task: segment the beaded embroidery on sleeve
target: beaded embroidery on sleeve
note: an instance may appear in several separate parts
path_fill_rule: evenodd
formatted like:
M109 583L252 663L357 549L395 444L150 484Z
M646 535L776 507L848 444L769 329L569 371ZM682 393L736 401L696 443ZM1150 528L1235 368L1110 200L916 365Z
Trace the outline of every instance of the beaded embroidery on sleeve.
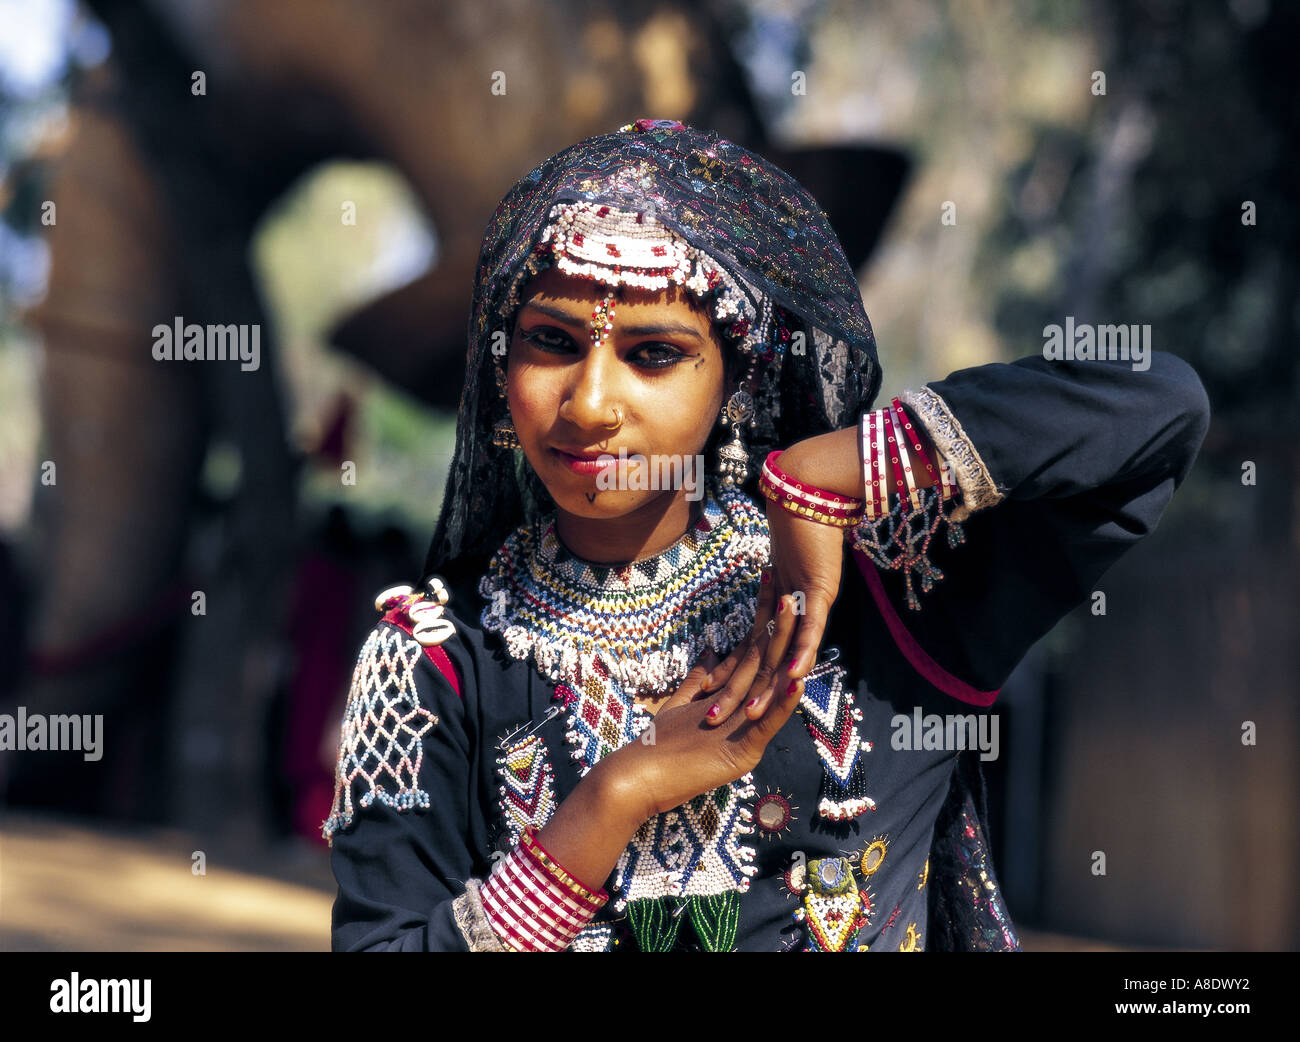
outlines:
M381 624L372 630L361 651L354 672L340 737L333 809L321 832L330 844L336 830L350 826L354 816L352 783L359 779L367 787L359 802L366 808L376 800L395 810L429 807L429 794L417 786L423 756L422 737L436 725L439 718L421 703L416 684L416 666L425 655L423 646L396 628Z
M517 843L527 828L541 828L549 820L557 805L553 781L553 771L544 742L539 735L531 734L507 747L497 761L497 770L499 781L499 806L507 824L512 842Z

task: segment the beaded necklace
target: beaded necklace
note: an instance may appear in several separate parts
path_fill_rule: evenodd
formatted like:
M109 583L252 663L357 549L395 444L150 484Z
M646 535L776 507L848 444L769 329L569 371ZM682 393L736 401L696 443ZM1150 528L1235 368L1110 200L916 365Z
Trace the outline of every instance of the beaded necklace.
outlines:
M529 661L555 686L555 695L570 711L566 737L579 772L584 775L604 756L639 737L651 717L632 700L639 694L666 694L676 690L707 645L723 657L748 634L756 615L761 570L770 559L766 516L739 490L725 488L707 498L701 516L678 541L658 555L619 566L590 563L569 552L558 539L554 514L515 530L494 556L478 587L486 602L481 619L485 630L499 633L511 657ZM625 910L641 950L671 949L685 920L690 922L703 947L727 951L735 944L739 894L748 889L756 851L742 840L752 832L753 777L749 774L645 823L621 857L614 874L615 910Z
M558 538L554 513L516 530L497 551L479 585L487 604L481 616L484 628L500 634L512 658L531 661L552 682L565 682L577 692L591 678L608 677L627 697L670 692L681 684L706 645L723 657L748 634L756 614L760 575L770 556L766 517L742 491L727 489L707 498L701 516L675 544L653 557L622 565L596 564L573 555ZM602 748L598 756L586 757L588 769L609 749Z

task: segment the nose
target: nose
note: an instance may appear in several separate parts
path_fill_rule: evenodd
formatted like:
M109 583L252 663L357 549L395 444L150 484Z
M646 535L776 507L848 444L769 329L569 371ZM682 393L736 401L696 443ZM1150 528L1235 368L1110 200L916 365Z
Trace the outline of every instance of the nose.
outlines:
M571 370L571 383L559 411L560 417L579 430L608 434L608 425L614 416L614 389L617 382L616 367L610 349L604 345L587 351L584 357Z

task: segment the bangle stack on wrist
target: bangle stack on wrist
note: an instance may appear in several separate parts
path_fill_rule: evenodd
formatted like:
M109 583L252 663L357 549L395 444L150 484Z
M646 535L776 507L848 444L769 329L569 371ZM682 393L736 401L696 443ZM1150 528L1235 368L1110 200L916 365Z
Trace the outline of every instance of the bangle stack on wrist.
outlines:
M843 496L796 481L782 471L776 463L783 452L779 450L770 452L765 461L760 478L759 487L764 496L799 516L825 524L847 529L859 520L864 505L862 500Z
M955 548L966 539L960 525L950 521L948 516L960 501L949 461L941 456L932 463L921 443L918 430L897 397L886 407L862 415L860 429L866 507L861 520L847 532L851 546L871 559L879 570L900 572L905 578L904 596L909 610L922 610L913 583L914 576L919 579L922 592L927 592L945 576L929 558L932 537L941 525L946 525L948 545ZM917 487L913 466L924 466L931 478L930 487ZM892 465L893 489L889 486ZM891 504L891 493L898 497Z
M940 486L942 502L953 497L954 485L949 463L942 459L937 469L922 447L913 424L904 411L900 398L894 397L888 407L863 414L860 425L862 449L864 487L866 491L865 520L874 521L890 512L889 499L891 492L909 501L914 511L921 509L921 492L913 477L912 457L907 450L910 443L916 458L930 475L932 484ZM890 463L894 468L894 489L890 489L888 483Z
M568 947L609 898L603 889L593 893L575 879L546 852L536 838L533 829L527 828L514 848L499 861L480 890L483 908L495 932L507 948L516 951L561 951Z
M948 462L941 459L936 467L921 445L917 431L899 399L895 396L889 406L863 414L860 425L865 499L846 497L795 480L781 470L777 462L782 453L778 450L769 454L762 469L759 487L764 496L795 514L825 524L848 529L863 521L875 521L891 513L890 498L893 494L910 504L912 511L922 510L921 489L914 480L913 466L923 466L930 476L932 485L939 488L942 502L953 498L955 483ZM889 487L891 463L894 488Z

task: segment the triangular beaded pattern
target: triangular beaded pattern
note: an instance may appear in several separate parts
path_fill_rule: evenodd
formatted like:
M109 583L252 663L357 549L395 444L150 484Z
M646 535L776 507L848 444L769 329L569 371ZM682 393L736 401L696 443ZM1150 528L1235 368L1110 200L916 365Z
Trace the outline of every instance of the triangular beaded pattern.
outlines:
M795 921L804 925L807 932L805 950L816 952L859 952L858 931L870 921L869 905L858 887L848 860L844 858L829 858L809 862L807 869L807 884L800 907L794 914Z
M852 693L844 684L846 669L834 663L823 663L814 667L805 678L805 687L801 702L806 728L816 747L824 768L823 792L818 809L821 816L834 820L847 820L875 807L875 803L865 792L865 767L861 756L872 749L872 744L861 737L856 724L862 719L862 712L855 707Z
M701 795L645 823L625 850L615 870L615 885L620 892L615 908L621 910L630 901L649 898L707 896L748 889L750 877L758 870L754 864L755 848L741 845L741 837L753 833L752 811L747 802L757 795L749 773L736 782Z
M508 747L497 761L497 773L501 784L499 788L500 806L510 831L512 843L517 843L526 827L540 828L548 822L556 807L552 769L544 742L540 735L531 734Z

